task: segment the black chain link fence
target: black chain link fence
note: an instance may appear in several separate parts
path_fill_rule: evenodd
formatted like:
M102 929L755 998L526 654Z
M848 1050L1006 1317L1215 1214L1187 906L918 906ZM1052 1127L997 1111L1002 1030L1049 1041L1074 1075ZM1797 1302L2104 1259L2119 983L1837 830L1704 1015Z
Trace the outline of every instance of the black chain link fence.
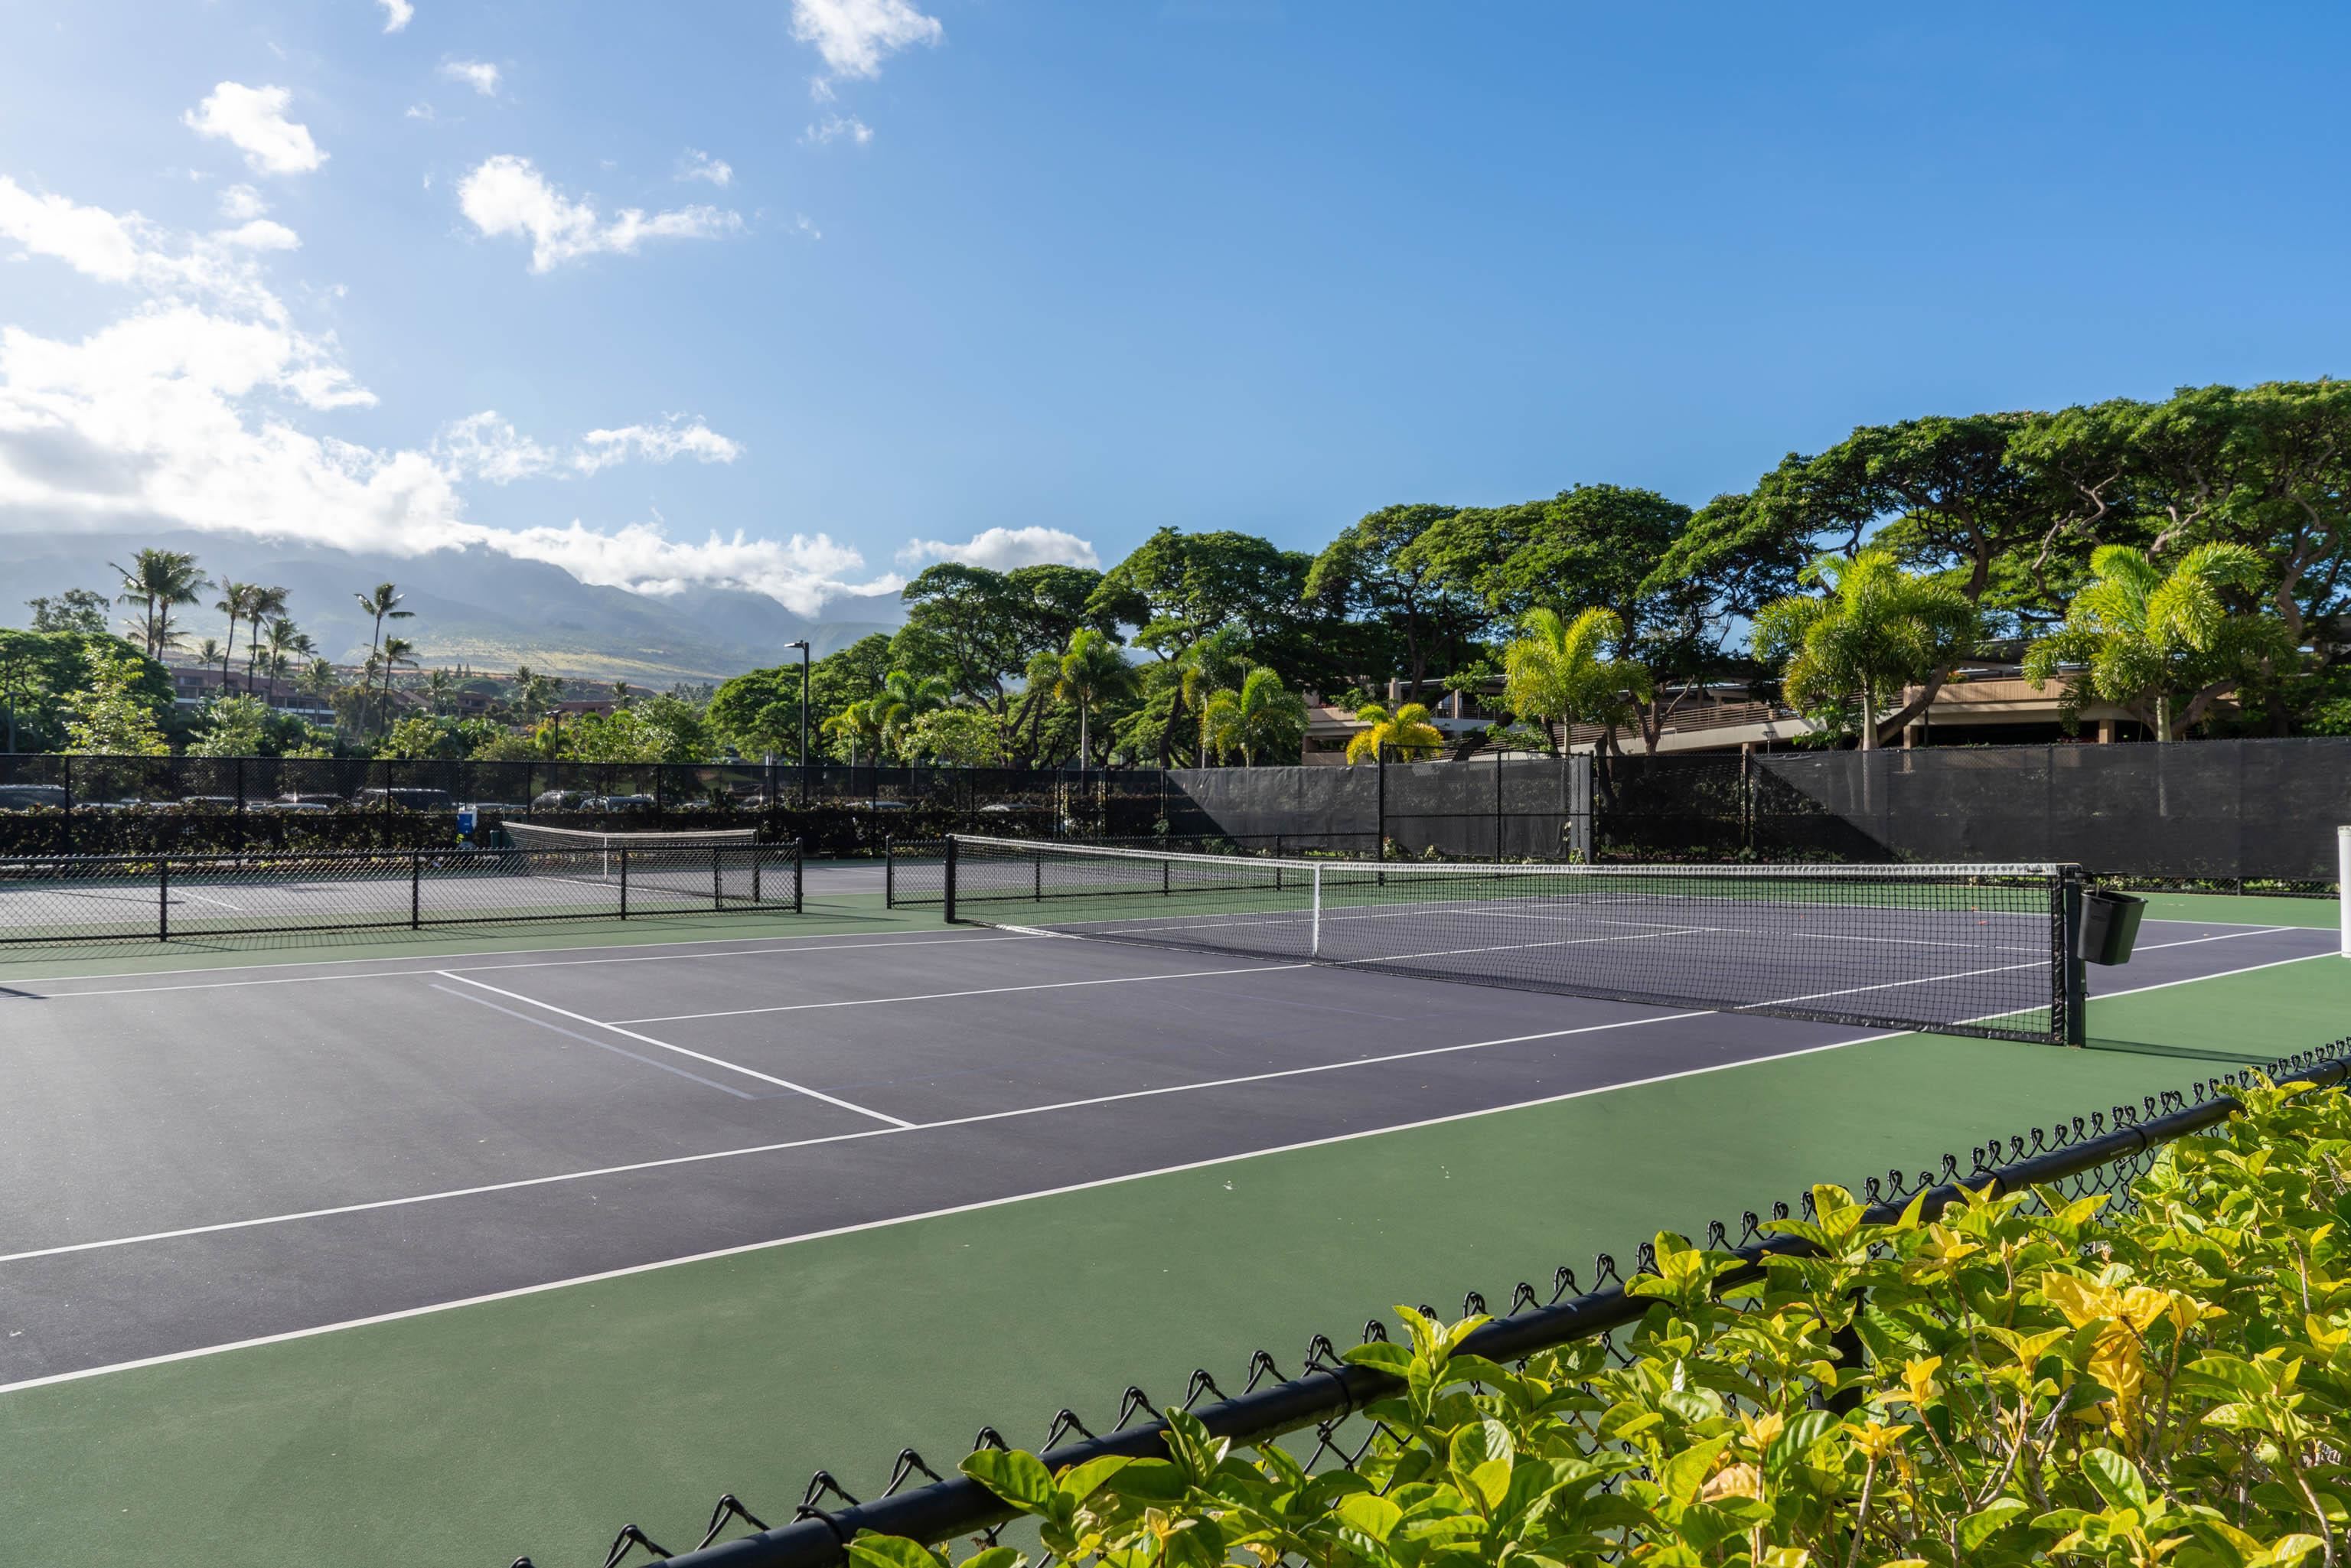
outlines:
M734 912L798 912L802 906L802 858L799 844L715 843L553 850L518 849L283 852L147 856L62 856L0 861L0 945L50 943L141 944L180 938L434 927L454 925L641 917Z
M768 840L800 840L815 853L876 853L890 832L1147 833L1167 815L1169 779L1161 771L727 764L616 764L256 758L126 758L0 754L0 855L110 854L272 849L436 848L455 843L457 808L474 806L486 827L510 818L606 831L754 828Z
M829 1470L815 1473L786 1521L772 1524L733 1492L721 1496L693 1547L676 1555L633 1523L615 1535L603 1568L653 1560L680 1568L831 1568L846 1561L845 1543L863 1532L906 1536L933 1545L969 1539L991 1543L1018 1516L989 1491L957 1474L944 1475L913 1448L901 1449L879 1489L862 1497ZM2230 1092L2248 1080L2231 1073L2142 1101L1975 1145L1967 1161L1947 1153L1934 1167L1890 1171L1859 1184L1873 1223L1893 1223L1923 1193L1928 1218L1959 1197L1959 1187L2053 1191L2066 1200L2105 1194L2108 1218L2135 1208L2135 1184L2151 1169L2164 1144L2213 1130L2240 1107ZM1242 1448L1287 1442L1309 1471L1356 1467L1389 1432L1358 1412L1402 1391L1402 1381L1379 1369L1343 1362L1336 1340L1316 1333L1292 1376L1264 1349L1251 1354L1231 1390L1205 1369L1194 1371L1178 1403L1217 1436ZM1563 1265L1542 1285L1521 1281L1495 1317L1465 1340L1457 1353L1510 1364L1574 1341L1601 1338L1625 1361L1613 1335L1636 1323L1656 1301L1625 1292L1625 1270L1604 1253L1585 1279ZM1053 1472L1106 1456L1165 1458L1164 1406L1140 1386L1129 1385L1099 1431L1067 1407L1054 1414L1035 1449ZM1740 1253L1748 1262L1717 1281L1722 1291L1761 1277L1765 1254L1801 1250L1802 1242L1762 1234L1766 1218L1815 1218L1809 1192L1799 1203L1744 1213L1736 1229L1717 1221L1707 1228L1706 1246ZM2351 1038L2265 1068L2271 1079L2338 1086L2351 1077ZM1654 1244L1644 1241L1632 1256L1631 1274L1655 1273ZM972 1449L1012 1447L993 1426L977 1432ZM1459 1305L1464 1317L1494 1310L1474 1291ZM1374 1319L1360 1331L1363 1343L1387 1339L1386 1325ZM752 1532L721 1542L730 1529Z
M2351 821L2351 737L2290 739L2219 739L2166 744L1932 747L1911 749L1616 757L1598 770L1596 830L1601 858L1965 862L2004 861L2078 862L2104 879L2242 887L2250 882L2316 891L2335 881L2334 826Z

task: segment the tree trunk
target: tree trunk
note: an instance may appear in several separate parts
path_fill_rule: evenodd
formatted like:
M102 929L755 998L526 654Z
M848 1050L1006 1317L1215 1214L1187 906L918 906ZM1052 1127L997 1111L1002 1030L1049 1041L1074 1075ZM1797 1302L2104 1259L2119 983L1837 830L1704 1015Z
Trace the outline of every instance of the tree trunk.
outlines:
M1090 765L1090 710L1088 703L1081 701L1081 739L1079 752L1079 766L1081 770Z
M2156 725L2156 738L2160 743L2168 743L2174 739L2170 717L2170 696L2167 694L2158 694L2155 700Z
M1873 751L1878 748L1876 694L1872 685L1865 682L1861 688L1862 719L1859 745L1859 750Z

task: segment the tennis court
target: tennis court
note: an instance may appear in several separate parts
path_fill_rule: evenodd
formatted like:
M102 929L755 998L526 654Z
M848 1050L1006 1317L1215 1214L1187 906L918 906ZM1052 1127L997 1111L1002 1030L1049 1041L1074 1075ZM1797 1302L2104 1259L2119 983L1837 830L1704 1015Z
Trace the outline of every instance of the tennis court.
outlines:
M1293 1347L1411 1299L1452 1304L1569 1259L1935 1154L2340 1036L2351 995L2326 904L2176 897L2158 904L2128 967L2090 970L2089 1050L1437 980L1345 954L1286 957L1077 938L1046 925L946 925L935 909L883 909L874 867L810 867L802 912L486 933L383 933L259 952L227 942L83 959L17 952L0 967L0 1095L13 1111L0 1219L0 1532L45 1555L79 1562L154 1561L188 1539L243 1542L249 1560L598 1563L622 1517L689 1545L719 1491L785 1518L814 1468L872 1488L906 1442L945 1469L985 1421L1028 1443L1065 1404L1105 1416L1130 1378L1172 1398L1194 1364L1232 1373L1259 1342ZM2027 909L1968 913L1966 943L2029 949L2012 960L2046 985L2046 932ZM1879 899L1857 899L1852 936L1914 954L1942 937ZM1333 898L1325 918L1343 918L1392 905Z

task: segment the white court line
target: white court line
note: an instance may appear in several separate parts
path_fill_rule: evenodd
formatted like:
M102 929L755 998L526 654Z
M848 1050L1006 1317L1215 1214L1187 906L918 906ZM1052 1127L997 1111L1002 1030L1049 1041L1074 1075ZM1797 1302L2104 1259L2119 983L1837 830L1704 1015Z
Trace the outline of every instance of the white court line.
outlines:
M620 1019L621 1024L700 1020L713 1019L967 998L1022 992L1086 988L1098 986L1280 972L1319 967L1311 963L1268 963L1244 967L1153 975L1140 975L999 987L946 992L854 998Z
M1700 1010L1575 1027L1565 1030L1416 1050L1221 1079L1171 1085L977 1114L917 1124L907 1124L732 1148L439 1191L91 1241L66 1244L0 1256L0 1265L64 1255L398 1207L711 1162L896 1135L901 1133L939 1131L1119 1103L1321 1073L1495 1047L1632 1028L1713 1014ZM1921 1031L1893 1030L1664 1074L1591 1087L1553 1096L1439 1117L1427 1122L1397 1124L1198 1163L1211 1165L1241 1158L1396 1131L1653 1084L1860 1044L1903 1038ZM2238 969L2152 984L2126 991L2106 993L2100 1000L2166 988L2201 980L2221 978L2332 956L2331 952L2263 962ZM849 1228L858 1230L925 1217L915 1215ZM750 1250L810 1238L793 1237L730 1250ZM1081 1187L1137 1178L1127 1176L1084 1184ZM984 1207L1016 1199L1000 1199L973 1207ZM623 1273L665 1266L653 1263ZM1198 1168L1197 1164L1167 1168L1174 1170ZM381 1320L366 1318L348 1326ZM696 1259L685 1258L669 1261L688 1262ZM22 1385L0 1386L2 1392ZM1024 1195L1041 1197L1051 1193ZM553 1286L526 1288L526 1291Z
M1560 1030L1410 1051L1210 1081L1169 1085L889 1128L878 1128L704 1153L279 1215L40 1249L0 1256L0 1265L49 1257L439 1201L694 1164L920 1132L933 1132L1128 1101L1247 1084L1427 1057L1708 1016L1706 1012L1687 1012L1569 1028ZM1733 1062L1692 1071L1719 1071ZM1624 1084L1575 1092L1574 1096Z
M239 914L249 913L247 909L221 899L184 889L177 890L177 896L183 900L192 900L213 904Z
M246 970L336 967L402 963L427 965L470 957L507 958L552 953L623 952L629 956L605 959L581 958L559 961L574 965L658 961L758 955L771 950L769 946L738 946L695 953L643 953L645 948L705 946L722 943L782 944L823 940L860 934L877 943L907 936L932 943L943 940L925 926L904 931L862 933L830 931L754 937L690 937L656 941L527 948L489 949L436 955L405 953L363 957L298 960L290 962L193 966L178 968L29 977L13 981L17 984L52 984L78 979L110 979L199 973L234 973ZM985 941L993 938L973 936L962 940ZM428 967L413 972L436 972Z
M1540 1107L1890 1040L1916 1031L1894 1031L1840 1040L1406 1123L1361 1130L934 1209L778 1238L392 1312L0 1385L1 1395L295 1341L723 1259L1249 1161ZM832 1143L895 1135L889 1130L878 1129L795 1143L725 1151L317 1211L94 1242L1 1257L3 1262L353 1212ZM2330 951L2107 994L2116 997L2335 956ZM1034 1113L1017 1110L906 1130L922 1131ZM1145 1093L1182 1092L1182 1087Z
M547 1030L695 1082L742 1100L756 1100L764 1097L716 1082L670 1062L662 1061L566 1028L548 1019L533 1016L488 999L435 984L432 989L476 1006L484 1007L537 1029Z
M444 973L454 969L465 973L653 961L756 956L797 956L800 954L880 946L898 947L934 945L960 945L1029 939L1027 936L956 937L931 936L914 942L848 941L822 947L734 949L719 952L581 960L444 966L433 958L405 957L404 961L419 965L413 969L372 971L358 974L310 975L52 992L19 999L43 1000L358 980ZM19 986L58 983L55 981L26 980L13 982ZM125 977L114 976L93 976L87 978ZM197 970L159 973L205 972Z
M435 971L442 977L549 1011L559 1016L756 1079L903 1129L915 1124L778 1076L774 1076L712 1055L696 1051L555 1006L550 1003L474 980L449 970Z

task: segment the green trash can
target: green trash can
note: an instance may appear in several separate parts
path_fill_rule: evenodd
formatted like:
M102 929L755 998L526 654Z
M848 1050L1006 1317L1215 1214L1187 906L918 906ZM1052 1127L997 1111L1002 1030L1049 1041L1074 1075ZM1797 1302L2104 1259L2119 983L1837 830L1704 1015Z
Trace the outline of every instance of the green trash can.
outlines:
M2126 964L2131 957L2147 900L2130 894L2091 889L2083 894L2081 918L2075 939L2075 956L2085 962L2109 966Z

